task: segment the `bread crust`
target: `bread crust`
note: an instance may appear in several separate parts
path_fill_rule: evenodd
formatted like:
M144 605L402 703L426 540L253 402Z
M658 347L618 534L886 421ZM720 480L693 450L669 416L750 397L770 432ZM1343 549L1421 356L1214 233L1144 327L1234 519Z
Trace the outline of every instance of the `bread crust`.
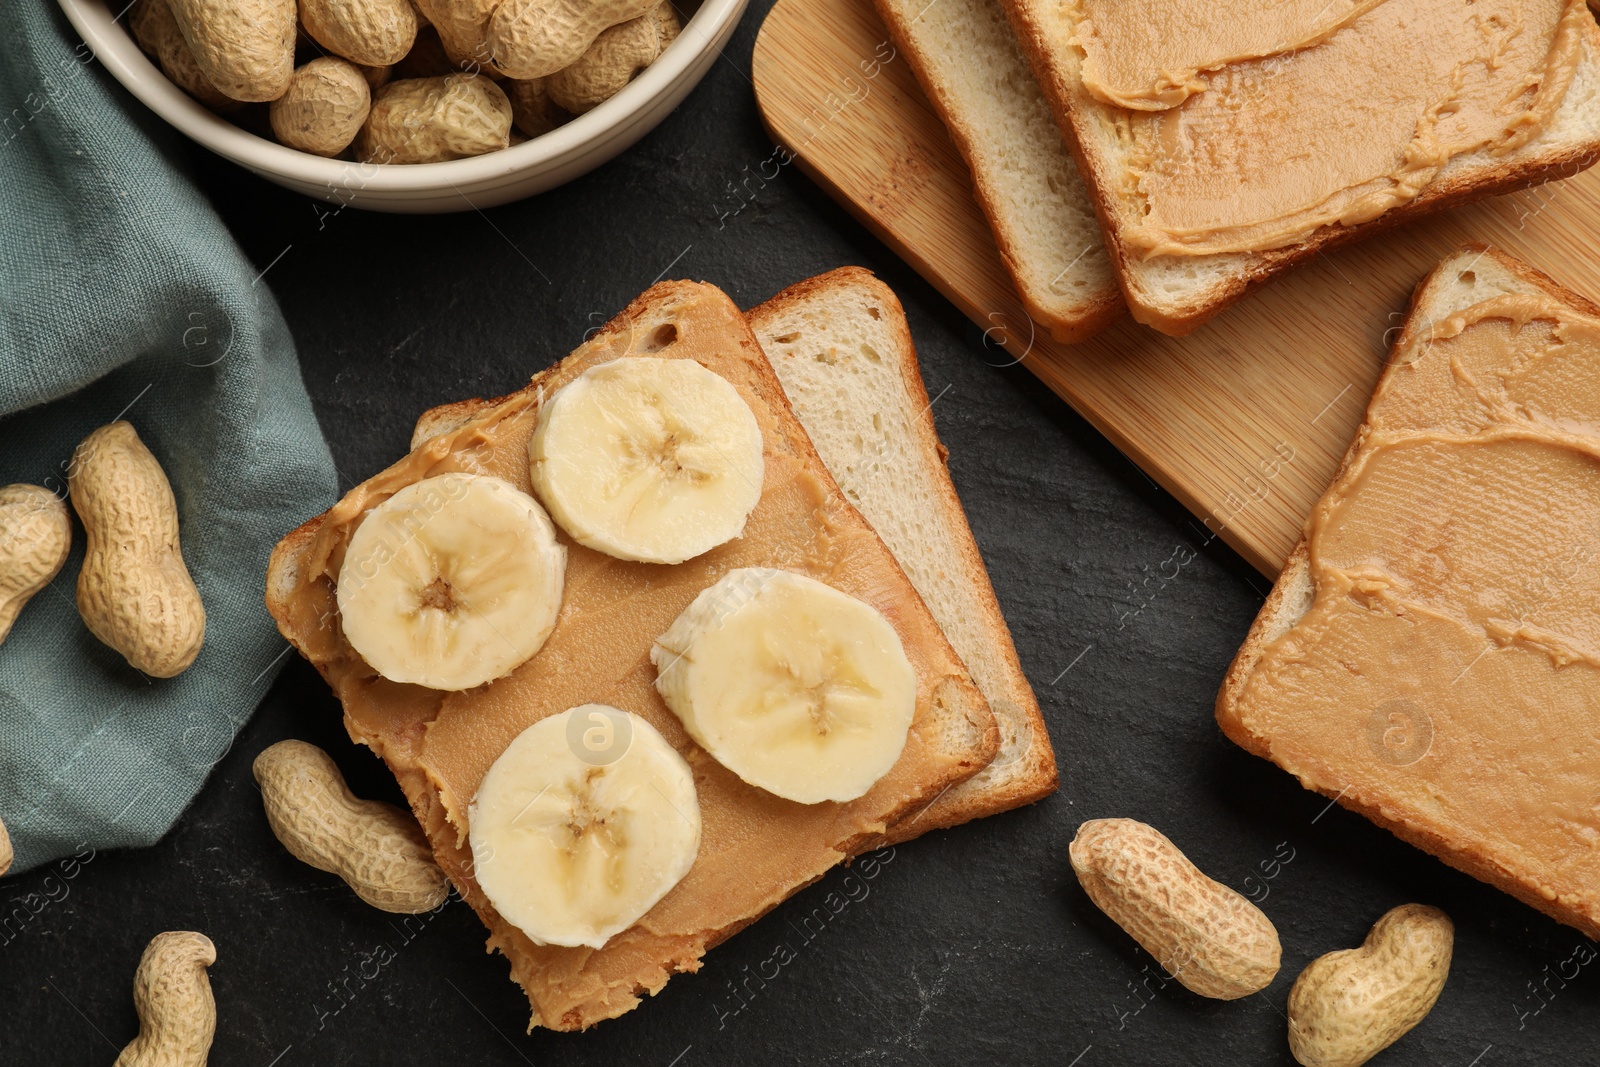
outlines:
M932 75L930 62L896 0L874 0L874 5L896 48L907 57L916 79L966 165L977 202L987 221L1001 258L1029 317L1046 327L1054 341L1071 344L1087 340L1121 318L1128 310L1119 287L1108 287L1079 303L1038 291L1022 268L1020 257L1002 222L1005 195L973 161L985 131L971 128L950 106L950 95L954 92Z
M896 337L896 360L911 407L917 412L913 419L916 453L932 472L939 496L938 517L959 544L959 566L965 582L975 591L992 647L1005 666L1008 696L1023 713L1022 726L1030 741L1017 760L1018 770L993 782L970 779L951 786L923 808L896 822L886 836L889 843L900 843L933 829L946 828L1038 801L1059 788L1058 768L1045 721L1019 660L992 585L947 467L948 451L940 441L904 310L893 290L862 267L843 267L796 283L746 313L754 329L765 319L776 318L796 305L825 297L830 291L847 288L864 289L889 312L890 325Z
M1321 227L1302 242L1265 252L1226 255L1241 260L1241 267L1194 299L1168 305L1154 303L1144 291L1130 265L1141 257L1122 240L1117 209L1110 191L1117 188L1116 164L1095 149L1095 128L1107 109L1088 94L1077 77L1077 63L1044 24L1042 10L1055 0L1000 0L1088 187L1114 269L1133 319L1171 336L1186 335L1279 274L1329 250L1376 235L1432 213L1550 181L1572 177L1600 161L1600 141L1565 147L1524 159L1524 153L1482 175L1478 168L1432 182L1414 199L1355 226L1332 225ZM1600 27L1586 27L1587 63L1600 62ZM1205 262L1219 257L1192 257Z
M1240 715L1239 702L1243 689L1268 648L1303 615L1310 602L1309 542L1303 533L1224 676L1215 705L1215 718L1226 737L1253 754L1273 761L1270 737L1253 731ZM1589 938L1600 938L1600 923L1540 895L1514 870L1472 848L1421 827L1406 824L1390 817L1376 800L1367 801L1321 787L1302 777L1301 784L1330 798L1453 867L1491 885L1563 923L1583 931ZM1396 358L1409 343L1412 329L1426 321L1434 285L1450 273L1466 269L1487 258L1519 280L1586 314L1600 316L1600 304L1572 291L1520 259L1481 243L1464 244L1434 268L1413 291L1404 330L1387 355L1384 372L1374 390L1375 397L1396 368ZM1357 456L1370 432L1371 403L1330 484L1337 485Z

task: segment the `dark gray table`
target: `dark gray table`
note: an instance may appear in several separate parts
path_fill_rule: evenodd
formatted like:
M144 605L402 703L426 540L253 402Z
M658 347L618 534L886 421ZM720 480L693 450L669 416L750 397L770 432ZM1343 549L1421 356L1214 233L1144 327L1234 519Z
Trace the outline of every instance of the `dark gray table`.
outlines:
M58 898L0 949L1 1063L108 1064L137 1028L128 986L144 943L162 929L201 929L219 948L211 976L221 1019L211 1062L229 1067L329 1064L974 1064L1288 1064L1284 1004L1295 975L1315 955L1357 944L1384 909L1409 900L1442 905L1458 925L1453 974L1435 1011L1379 1064L1501 1065L1594 1062L1600 979L1567 963L1584 939L1321 799L1222 738L1210 712L1217 685L1267 585L1024 370L985 345L973 326L792 167L721 224L736 185L770 154L747 77L753 40L768 3L756 0L731 48L681 109L634 150L586 178L532 201L476 214L418 218L329 211L193 149L195 171L278 296L298 344L306 380L346 489L404 452L415 416L437 402L514 390L661 275L710 280L747 307L805 276L848 263L875 269L905 301L952 470L1059 753L1063 789L1039 805L900 846L850 904L807 940L800 923L845 876L839 870L727 944L634 1013L582 1035L524 1033L527 1006L465 904L408 922L362 905L339 881L294 862L268 832L248 764L270 742L298 736L330 749L360 794L400 799L378 760L346 739L337 705L314 672L295 657L179 826L155 849L94 857L68 881L41 871L5 882L0 903L39 891ZM1153 961L1087 901L1068 868L1067 845L1082 819L1118 814L1157 825L1211 875L1261 899L1284 941L1283 971L1267 991L1238 1003L1208 1002L1163 979ZM1145 582L1180 546L1198 555L1151 600ZM756 975L780 940L798 949L774 978Z

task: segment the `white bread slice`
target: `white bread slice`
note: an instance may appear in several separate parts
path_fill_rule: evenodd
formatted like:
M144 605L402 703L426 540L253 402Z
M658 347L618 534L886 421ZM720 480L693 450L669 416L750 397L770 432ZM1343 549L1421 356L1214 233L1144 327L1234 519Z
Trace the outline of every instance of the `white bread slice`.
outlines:
M1328 249L1357 240L1428 213L1557 178L1570 177L1600 159L1600 27L1587 26L1579 66L1562 105L1546 129L1522 148L1502 158L1483 151L1451 160L1417 198L1356 226L1324 226L1302 242L1266 252L1144 258L1120 239L1121 228L1137 220L1122 218L1120 199L1111 192L1120 186L1126 155L1114 131L1120 110L1094 99L1083 86L1079 72L1082 53L1072 44L1074 28L1068 5L1058 0L1001 0L1060 127L1072 147L1095 204L1115 272L1134 319L1173 336L1186 334L1277 274Z
M990 705L1001 731L1000 748L992 762L974 776L947 789L933 804L889 828L891 842L1037 801L1058 786L1055 757L1041 712L1025 675L949 474L903 309L891 289L862 268L846 267L800 282L746 313L751 325L813 445L845 495L889 547Z
M1024 673L946 467L903 308L891 290L864 269L847 267L795 284L746 314L795 412L836 483L891 550L987 700L1000 729L1000 747L991 764L890 828L888 838L895 842L1037 801L1055 790L1058 783L1055 756L1041 712ZM479 400L432 409L418 420L410 447L460 426L493 402Z
M1095 217L1093 203L997 0L875 0L875 6L971 171L975 195L989 223L1002 258L1028 314L1058 341L1069 343L1086 339L1122 315L1125 307Z
M1338 791L1315 784L1294 760L1274 751L1272 735L1261 732L1242 713L1240 697L1268 647L1289 632L1311 608L1316 591L1310 569L1308 542L1303 538L1288 560L1225 676L1214 709L1219 726L1230 739L1253 754L1275 762L1313 788L1450 865L1492 885L1592 938L1600 936L1600 921L1564 901L1548 899L1530 886L1531 873L1441 827L1411 821L1382 795L1350 789ZM1401 338L1397 339L1386 370L1374 393L1381 396L1398 365L1396 358L1415 336L1425 335L1434 324L1493 297L1521 293L1546 294L1586 314L1600 316L1600 306L1567 289L1520 260L1485 245L1466 245L1446 259L1417 287ZM1338 485L1360 452L1370 427L1364 418L1330 485Z

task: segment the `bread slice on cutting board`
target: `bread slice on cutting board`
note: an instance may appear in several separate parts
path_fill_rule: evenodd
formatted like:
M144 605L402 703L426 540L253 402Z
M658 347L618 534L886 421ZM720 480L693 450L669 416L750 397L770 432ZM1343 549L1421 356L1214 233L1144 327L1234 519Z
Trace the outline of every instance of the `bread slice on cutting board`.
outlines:
M1000 729L1000 747L991 764L891 826L888 838L896 843L936 828L947 827L1037 801L1058 787L1056 760L1043 717L1023 670L948 471L904 311L893 291L862 268L846 267L800 282L747 313L747 319L778 376L794 412L841 490L886 542L986 698ZM458 426L491 402L470 401L429 410L418 422L411 446Z
M839 489L818 457L743 315L721 291L709 285L666 281L652 287L576 351L509 397L456 405L430 421L451 425L284 538L271 555L266 602L285 637L322 673L342 702L348 733L382 757L396 776L448 877L490 930L489 945L506 956L532 1007L531 1025L574 1031L629 1011L676 973L697 970L704 953L852 855L881 844L896 821L921 809L992 761L1000 736L986 702L893 556ZM347 642L340 628L333 581L350 535L370 508L422 478L457 470L498 476L529 493L528 445L545 398L588 368L627 355L693 359L731 383L750 408L762 433L765 469L763 492L740 537L671 568L616 560L559 536L568 556L560 620L542 649L510 674L470 691L446 693L379 679ZM730 569L769 565L806 574L874 606L895 628L918 681L914 718L899 760L865 795L845 803L797 804L750 786L698 749L655 690L649 648L696 596ZM703 824L698 856L688 873L634 926L614 936L599 950L535 944L498 913L474 879L466 838L468 807L490 765L527 725L591 700L643 715L693 767Z
M1600 934L1600 566L1600 307L1506 254L1475 245L1454 253L1419 286L1405 327L1349 451L1226 675L1217 699L1216 717L1226 736L1417 846L1595 938Z
M1150 208L1145 183L1151 166L1132 131L1157 128L1164 149L1187 153L1188 164L1173 169L1201 171L1216 165L1214 140L1206 124L1235 121L1201 109L1210 85L1269 85L1285 71L1293 71L1371 19L1404 17L1399 0L1373 5L1327 5L1367 9L1354 22L1322 42L1244 62L1234 82L1200 71L1197 91L1165 117L1168 126L1150 127L1163 113L1133 110L1103 101L1085 88L1078 19L1084 0L1002 0L1057 121L1069 140L1095 204L1113 267L1134 318L1170 335L1187 333L1280 272L1333 247L1356 240L1433 211L1556 178L1569 177L1600 158L1600 30L1582 9L1582 0L1561 0L1581 39L1576 70L1561 104L1540 134L1512 152L1501 154L1489 148L1451 158L1413 197L1372 216L1323 225L1288 243L1206 254L1148 254L1155 245L1135 242ZM1270 90L1257 96L1238 122L1260 126L1255 142L1267 167L1279 153L1271 132L1296 105ZM1380 103L1360 100L1337 116L1347 128L1329 128L1327 139L1298 158L1314 173L1318 157L1348 152L1345 141L1358 141L1365 107ZM1409 64L1404 55L1372 55L1373 64ZM1452 4L1455 0L1414 0L1418 3ZM1443 44L1431 40L1418 46L1436 50ZM1441 101L1442 117L1448 122L1450 104ZM1420 128L1414 146L1426 144ZM1210 209L1196 205L1196 218Z
M836 482L888 545L988 701L1001 730L1000 750L988 766L890 829L889 839L897 841L1036 801L1057 787L1056 759L1037 701L1025 676L985 568L949 474L903 309L892 291L865 270L848 266L796 284L747 313L749 320L795 412Z
M1004 263L1030 316L1060 342L1084 340L1124 314L1123 300L1104 247L1089 194L997 0L873 0L897 47L905 56L971 172L975 195L988 221Z

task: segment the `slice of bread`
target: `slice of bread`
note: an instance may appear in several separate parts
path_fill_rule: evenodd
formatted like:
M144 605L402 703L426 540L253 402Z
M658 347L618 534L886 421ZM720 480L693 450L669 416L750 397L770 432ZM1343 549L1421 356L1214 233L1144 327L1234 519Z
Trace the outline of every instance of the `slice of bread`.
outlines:
M1467 608L1399 600L1419 582L1368 560L1361 588L1318 590L1310 541L1304 538L1290 557L1225 677L1216 702L1216 718L1227 737L1418 847L1593 937L1600 936L1600 831L1592 804L1600 792L1600 768L1586 746L1600 727L1600 669L1580 656L1552 672L1584 693L1579 719L1564 719L1552 693L1514 690L1485 710L1455 686L1468 670L1433 688L1421 684L1427 663L1457 663L1422 638L1429 617L1472 618ZM1406 433L1449 433L1456 444L1495 437L1497 427L1540 426L1600 454L1600 411L1545 413L1535 404L1483 401L1483 422L1437 416L1457 401L1441 381L1461 381L1463 395L1480 389L1478 383L1508 381L1544 358L1557 395L1600 397L1600 342L1581 348L1532 340L1541 356L1506 360L1507 369L1462 365L1447 342L1433 342L1434 327L1492 299L1529 294L1600 322L1600 307L1507 254L1477 245L1463 248L1441 263L1417 289L1403 330L1362 424L1315 516L1372 469L1364 453L1406 442ZM1495 631L1463 657L1474 671L1498 671L1491 653L1512 651L1523 642L1523 621L1574 590L1575 575L1594 569L1590 550L1563 560L1559 574L1543 577L1526 528L1487 529L1450 511L1433 515L1400 513L1404 530L1385 535L1413 572L1428 574L1430 587L1447 587L1453 555L1464 544L1510 543L1517 590L1474 584L1470 594L1519 619L1505 634ZM1416 690L1396 721L1381 714L1391 703L1343 698L1337 721L1322 722L1325 700L1309 697L1320 685L1357 686L1398 673ZM1351 634L1375 620L1382 626L1410 626L1417 636L1398 638L1370 661L1347 653L1323 658L1318 649L1350 650ZM1536 830L1558 822L1573 847L1553 852L1532 845ZM1515 339L1539 316L1513 308L1491 318ZM1287 671L1295 664L1294 687L1256 691L1258 671ZM1375 605L1330 623L1316 609L1347 600ZM1586 799L1572 811L1551 802L1548 790L1560 790L1571 784ZM1422 414L1395 429L1399 405L1417 405ZM1392 741L1417 747L1396 756L1385 748ZM1471 496L1493 497L1493 490L1474 481ZM1460 531L1440 539L1437 529Z
M992 761L1000 736L986 702L890 552L835 484L791 411L778 380L741 314L721 291L702 283L666 282L655 285L576 351L508 397L451 406L431 419L460 424L424 440L408 456L353 489L334 507L288 535L273 552L267 577L267 605L285 636L324 675L343 704L347 731L387 761L449 878L490 930L489 946L507 957L532 1006L531 1025L573 1031L629 1011L676 973L698 970L702 954L844 860L881 843L893 825ZM545 398L593 365L631 354L695 360L734 384L761 426L766 466L763 493L741 537L673 568L615 560L562 538L569 560L560 621L541 651L508 676L469 692L443 693L377 678L348 644L339 627L333 586L346 542L368 509L420 478L455 470L496 475L530 492L527 446ZM847 803L795 804L748 785L697 748L655 691L650 646L696 595L730 569L771 565L815 577L876 607L894 625L918 679L916 712L899 761L865 796ZM466 837L468 806L490 764L523 729L548 715L593 700L644 715L693 767L704 827L699 854L689 873L637 924L595 950L536 945L500 916L474 880Z
M1113 267L1134 319L1177 337L1188 333L1272 277L1327 250L1434 211L1557 178L1570 177L1600 159L1600 27L1585 25L1580 62L1563 103L1545 130L1521 148L1502 157L1485 150L1451 159L1416 198L1356 225L1326 225L1299 242L1267 251L1205 255L1159 255L1147 258L1124 239L1124 230L1141 221L1119 191L1134 164L1117 130L1130 113L1092 97L1079 76L1082 52L1074 43L1073 5L1056 0L1002 0L1058 123L1069 142L1092 195Z
M860 510L894 554L987 699L1002 731L996 759L976 775L950 788L930 806L896 823L888 835L893 842L1039 800L1057 788L1056 760L1040 709L1025 675L949 474L903 309L893 292L864 269L846 267L800 282L748 312L748 318L796 414L844 495Z
M873 0L896 46L905 56L971 172L975 195L990 225L1003 260L1028 314L1060 342L1080 342L1121 316L1125 305L1105 251L1090 197L997 0Z
M947 469L904 312L893 291L862 268L846 267L800 282L746 314L797 416L835 481L890 548L983 693L1000 727L1000 748L991 764L891 827L887 838L897 843L936 828L947 827L1037 801L1057 789L1055 754L1036 700L1023 671ZM418 420L411 447L454 428L492 404L481 399L432 409Z

